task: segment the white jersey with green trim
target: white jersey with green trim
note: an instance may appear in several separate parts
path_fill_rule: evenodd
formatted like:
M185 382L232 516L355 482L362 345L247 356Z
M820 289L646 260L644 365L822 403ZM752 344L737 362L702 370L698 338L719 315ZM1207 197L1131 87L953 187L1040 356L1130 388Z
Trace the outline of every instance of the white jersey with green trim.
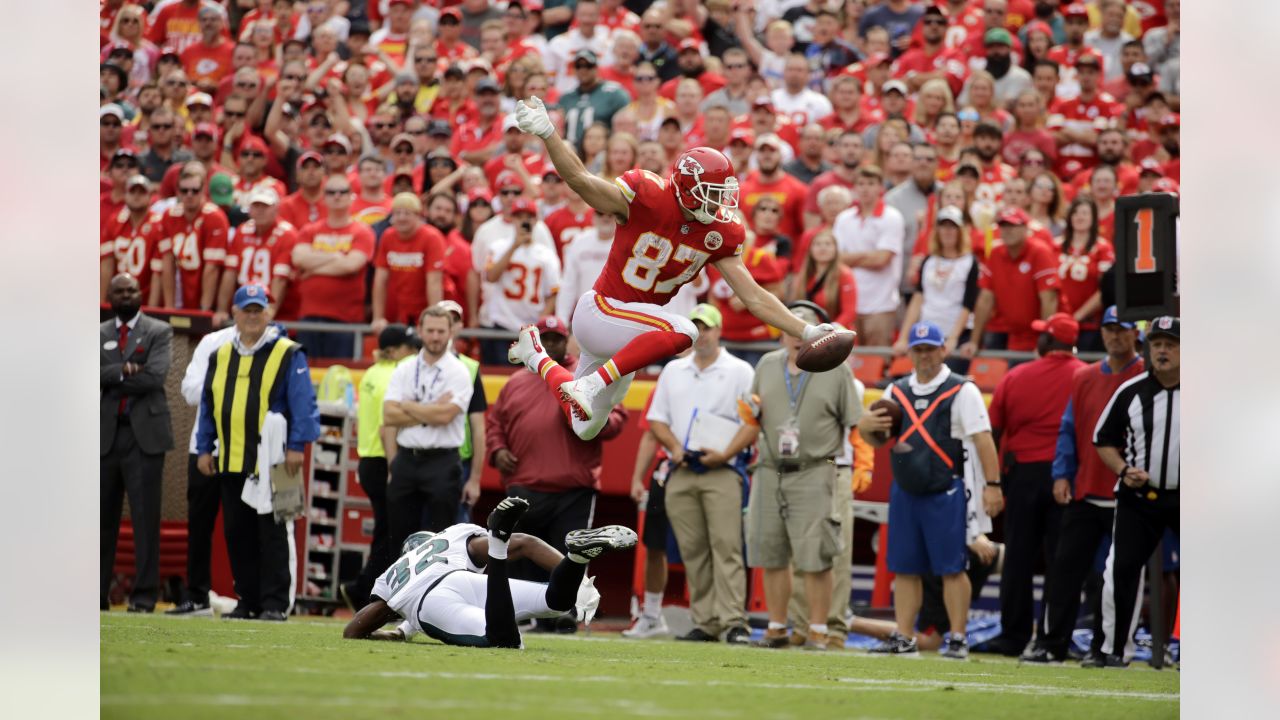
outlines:
M484 570L473 563L468 551L469 540L477 536L488 536L486 528L473 524L463 523L450 526L413 550L403 555L375 581L372 594L384 600L389 607L405 618L411 617L421 596L440 578L450 572L460 569L480 574Z

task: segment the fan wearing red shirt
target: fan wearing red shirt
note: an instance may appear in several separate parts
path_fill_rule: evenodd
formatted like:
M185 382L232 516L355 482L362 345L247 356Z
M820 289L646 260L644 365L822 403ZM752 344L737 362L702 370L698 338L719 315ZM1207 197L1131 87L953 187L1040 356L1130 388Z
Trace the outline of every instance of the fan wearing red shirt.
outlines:
M126 181L139 171L140 163L134 150L130 148L120 148L113 153L110 159L103 182L105 189L100 195L100 218L104 219L114 215L125 206Z
M450 193L432 193L427 200L427 222L445 237L442 259L442 294L444 299L456 302L464 309L463 323L468 322L466 298L468 287L479 288L479 277L473 268L470 243L463 237L456 225L458 214L457 202Z
M291 253L291 264L302 274L297 288L301 298L300 316L303 320L336 323L362 323L365 317L366 269L375 248L374 234L368 226L352 217L351 208L354 197L351 184L345 176L335 175L325 181L325 202L329 213L327 219L307 226L302 229ZM307 347L309 356L321 358L353 358L355 350L354 337L343 333L299 332L298 340Z
M686 38L680 42L678 51L677 64L681 74L663 83L659 89L659 95L668 99L674 101L680 81L687 78L697 80L702 89L704 97L724 87L726 83L725 78L719 74L706 71L699 43L691 38Z
M217 13L225 20L227 12L213 0L177 0L170 3L161 3L148 20L146 33L147 39L159 47L170 47L179 53L200 40L202 34L199 22L199 15L202 10L209 9ZM224 24L221 32L229 39L229 34Z
M265 141L259 137L251 135L244 138L241 142L237 157L239 164L239 174L234 185L234 196L236 205L247 211L249 195L259 188L270 188L280 196L287 194L287 190L283 182L266 174L266 170L270 151Z
M938 6L928 6L925 10L920 23L920 43L903 53L891 66L892 77L903 79L914 93L926 82L936 78L946 80L954 97L959 95L969 71L967 60L963 52L946 46L948 21Z
M974 199L987 201L998 205L1003 196L1005 184L1017 176L1017 172L1014 167L1003 162L1001 158L1001 150L1005 136L998 126L989 122L980 122L974 132L974 146L982 163L980 180L974 195Z
M360 160L358 168L358 178L360 190L350 207L350 212L355 219L371 227L384 220L390 214L391 198L386 195L386 173L384 161L375 156L366 156Z
M1060 76L1055 92L1058 98L1065 99L1074 98L1078 93L1077 65L1083 57L1094 57L1097 61L1100 69L1102 65L1102 58L1096 50L1084 43L1085 34L1089 28L1088 7L1082 2L1072 2L1062 10L1063 20L1062 26L1065 39L1064 44L1051 47L1044 58L1058 64Z
M795 289L794 294L800 299L808 300L824 308L834 323L846 328L854 328L857 316L857 286L852 269L840 262L837 242L829 229L822 229L814 235L803 256L797 255L794 262L799 271L794 275Z
M485 162L483 168L490 187L497 187L497 177L505 171L517 172L517 166L522 164L529 177L542 177L545 165L541 155L526 149L525 141L529 138L517 128L514 115L508 115L503 120L502 153L495 156Z
M1082 338L1081 349L1092 351L1101 349L1099 336L1102 306L1100 285L1101 277L1115 262L1114 246L1098 233L1096 205L1089 198L1077 198L1071 205L1067 215L1067 229L1061 241L1059 270L1061 310L1071 313L1080 324L1082 331L1091 336Z
M1015 122L1014 128L1004 135L1001 155L1007 163L1015 166L1020 164L1023 156L1030 149L1038 150L1051 162L1056 159L1057 145L1052 134L1040 127L1040 121L1043 113L1042 100L1035 90L1029 89L1022 92L1015 101L1013 111Z
M296 165L295 180L298 186L298 191L285 197L280 205L279 218L298 228L325 219L327 215L327 209L323 202L323 184L325 177L324 159L318 152L308 151L299 156Z
M848 75L839 75L831 80L830 97L833 107L833 112L817 121L825 129L836 129L856 131L860 133L872 125L885 121L884 113L879 110L864 110L862 101L863 97L861 84L858 79Z
M380 332L390 322L414 323L425 308L443 299L443 273L445 238L434 226L422 222L422 204L415 194L399 193L392 201L391 224L381 236L374 258L374 274L372 298L373 331Z
M972 339L960 348L964 357L974 357L980 341L984 348L1029 351L1035 348L1038 333L1030 327L1033 321L1046 318L1058 310L1058 260L1053 250L1040 242L1028 238L1027 229L1029 218L1020 208L1007 208L998 217L1001 243L994 246L980 268L979 281L980 293L976 304Z
M106 301L106 294L111 278L120 273L128 273L138 281L142 298L148 298L147 304L156 305L150 298L159 299L159 283L152 284L153 275L162 265L161 255L169 250L167 239L162 240L157 231L160 219L150 212L151 192L150 183L144 175L136 174L127 180L124 204L114 214L104 215L100 238L101 301Z
M191 82L202 87L217 86L222 79L232 71L232 57L236 44L228 38L222 14L211 8L201 8L198 18L200 39L180 51L180 58L184 69Z
M159 242L172 251L163 253L160 283L162 297L156 298L160 307L213 310L220 272L226 256L229 223L221 209L206 199L206 178L203 173L192 172L181 175L178 184L178 202L160 216Z
M864 148L862 134L852 130L847 130L837 139L837 152L838 160L830 170L821 174L807 187L804 208L804 226L809 229L815 228L822 223L818 197L822 190L831 186L840 186L852 192L854 188L857 170L861 162Z
M732 342L766 341L777 337L780 333L753 315L728 284L713 267L707 270L710 283L708 297L723 316L722 339ZM777 297L781 298L786 273L774 255L760 248L747 246L743 249L742 260L752 278L757 284ZM755 357L749 358L737 352L733 353L751 363L764 353L752 353Z
M782 170L782 141L777 135L767 134L757 138L755 146L758 169L749 173L740 184L740 206L743 213L749 217L755 204L763 197L774 198L782 207L782 215L778 227L779 233L793 239L799 238L804 228L805 197L809 188L804 183Z
M576 193L569 193L565 205L547 215L544 221L555 242L558 256L563 261L565 249L582 230L593 227L595 214L591 207Z
M1101 73L1100 61L1096 57L1087 55L1077 60L1077 73L1080 86L1079 96L1069 100L1057 99L1050 109L1046 125L1053 132L1059 147L1059 155L1055 171L1063 181L1069 181L1081 170L1092 167L1097 163L1096 143L1099 131L1116 126L1117 120L1124 112L1124 105L1098 89Z
M504 123L500 111L499 87L493 79L486 77L477 82L474 89L476 110L476 118L461 125L451 138L450 155L465 162L483 166L492 156L503 140L504 132Z
M288 222L278 219L280 200L278 194L272 189L264 187L256 190L249 196L249 220L237 227L229 243L220 284L214 319L214 326L220 326L230 314L231 304L236 288L249 284L259 285L270 290L270 296L277 308L274 317L281 320L296 320L299 303L296 292L290 293L288 288L291 269L289 255L297 239L296 228Z

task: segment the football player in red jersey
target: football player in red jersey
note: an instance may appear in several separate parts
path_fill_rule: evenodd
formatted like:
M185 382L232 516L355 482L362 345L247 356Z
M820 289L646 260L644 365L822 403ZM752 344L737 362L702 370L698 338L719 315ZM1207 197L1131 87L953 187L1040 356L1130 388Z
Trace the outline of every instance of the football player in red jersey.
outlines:
M248 197L250 219L238 227L228 246L217 299L214 325L219 328L229 317L234 293L237 288L247 285L257 285L270 289L271 299L278 309L283 307L287 292L291 267L289 255L297 238L296 228L287 221L278 219L280 200L278 193L270 187L257 187ZM298 300L295 292L290 297L292 310L286 310L284 319L294 319ZM278 310L274 317L281 317Z
M790 335L810 340L834 329L828 324L811 326L795 316L773 295L756 283L740 258L746 230L735 210L738 203L738 183L729 160L718 150L700 146L680 154L668 179L641 169L630 170L611 183L589 173L570 146L559 136L541 100L535 96L516 104L519 129L542 138L554 167L570 188L581 196L597 213L613 215L619 224L610 254L593 288L578 299L571 324L582 353L574 375L547 356L534 326L523 327L508 359L539 373L552 391L557 392L576 435L589 441L603 428L609 411L625 394L635 371L690 348L699 333L691 321L662 307L709 262L717 270L751 314Z
M162 293L161 306L212 311L220 272L225 258L229 223L223 211L206 198L206 178L202 165L190 162L178 179L178 203L161 216L160 241L169 245L172 251L163 253L160 283ZM152 305L157 305L154 292Z

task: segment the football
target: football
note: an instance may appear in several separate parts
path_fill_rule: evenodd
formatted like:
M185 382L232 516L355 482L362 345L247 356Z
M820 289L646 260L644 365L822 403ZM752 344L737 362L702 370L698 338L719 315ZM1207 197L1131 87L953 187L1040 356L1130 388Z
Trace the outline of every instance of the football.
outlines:
M891 427L887 433L880 433L883 441L885 441L900 434L902 428L903 416L903 411L900 405L896 402L886 397L882 397L871 404L868 409L872 411L879 409L884 409L890 417L891 423Z
M796 364L800 369L811 372L826 372L838 366L847 359L853 347L856 333L848 330L836 330L801 345L796 358Z

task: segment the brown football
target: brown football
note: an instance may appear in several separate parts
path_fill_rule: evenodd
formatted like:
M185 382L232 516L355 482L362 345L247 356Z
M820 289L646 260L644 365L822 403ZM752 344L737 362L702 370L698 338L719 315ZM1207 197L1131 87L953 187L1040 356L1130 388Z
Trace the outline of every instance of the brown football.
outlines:
M825 372L836 368L847 359L853 347L856 333L846 330L836 330L801 345L796 358L796 364L800 369L811 372Z
M873 411L879 409L884 409L888 414L891 420L891 426L887 434L881 433L882 438L885 441L900 434L902 428L903 416L903 411L900 405L893 400L886 397L882 397L874 402L869 406L869 410Z

